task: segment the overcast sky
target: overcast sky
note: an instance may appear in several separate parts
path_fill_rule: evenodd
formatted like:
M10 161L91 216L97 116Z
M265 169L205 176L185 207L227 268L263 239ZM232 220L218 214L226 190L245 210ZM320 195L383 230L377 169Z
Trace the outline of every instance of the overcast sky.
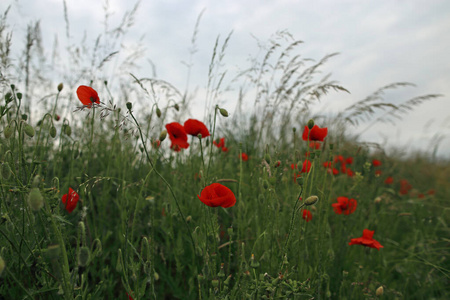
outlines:
M441 98L423 104L394 127L381 124L372 127L361 137L362 141L381 143L386 140L391 145L428 150L432 138L438 135L443 139L440 145L439 154L450 159L450 0L404 0L353 1L323 0L313 1L273 0L267 1L245 0L216 1L208 0L195 0L187 1L163 0L157 1L142 1L136 16L135 23L123 42L132 42L141 39L146 49L146 56L155 63L158 76L183 89L185 84L186 69L181 62L188 59L191 35L198 15L205 8L199 29L197 46L199 50L194 57L193 84L205 88L210 59L215 39L220 34L223 38L233 29L226 61L231 66L239 65L258 51L254 37L265 41L277 30L287 29L294 37L305 42L301 49L301 54L318 60L328 53L341 52L326 65L325 71L332 72L332 77L352 93L329 94L320 105L331 111L338 111L352 103L365 97L380 87L393 82L405 81L414 83L418 87L405 89L386 97L391 102L399 101L388 97L399 97L403 100L425 94L444 94ZM44 42L51 45L55 35L61 36L60 42L66 36L62 0L0 0L1 13L11 4L11 9L8 21L14 33L13 43L23 43L26 27L31 21L41 20ZM103 31L104 1L82 0L67 0L67 4L71 35L74 40L80 39L85 31L92 41ZM125 11L133 8L134 2L126 0L109 0L112 24L117 24ZM152 77L151 67L144 65L139 71L139 77ZM365 125L354 129L357 133Z

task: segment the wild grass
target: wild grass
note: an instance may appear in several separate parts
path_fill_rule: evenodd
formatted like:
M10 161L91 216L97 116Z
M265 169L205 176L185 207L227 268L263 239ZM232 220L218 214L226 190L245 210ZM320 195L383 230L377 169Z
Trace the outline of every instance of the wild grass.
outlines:
M132 55L122 55L122 48L112 42L124 35L132 25L137 6L111 31L105 6L105 33L97 38L92 49L85 43L71 44L49 63L59 72L57 80L34 66L39 61L48 67L39 55L39 23L29 26L23 59L16 63L11 58L11 33L7 25L7 10L0 21L1 105L0 292L2 299L126 299L128 294L134 299L372 299L384 297L391 299L444 299L449 297L449 209L446 197L449 193L450 163L425 153L407 156L401 152L388 154L379 144L376 151L356 141L346 130L352 123L390 121L438 95L423 95L395 105L382 97L387 90L410 84L396 83L384 87L336 115L312 113L312 107L330 92L350 92L326 75L320 77L320 69L334 54L315 61L300 55L302 43L285 31L278 32L267 42L258 41L262 49L238 75L230 75L225 64L226 50L233 37L216 38L207 75L204 121L213 136L205 139L190 137L189 148L180 152L171 151L168 138L156 146L166 123L191 119L190 104L195 94L190 87L192 59L188 59L186 87L175 87L169 80L155 77L139 78L134 75L140 54L140 47ZM232 208L207 207L197 197L204 187L216 181L231 189L238 200ZM328 127L328 135L318 149L313 149L301 136L310 118L321 127ZM102 102L90 109L82 106L75 96L76 87L83 84L95 87ZM379 250L349 243L352 238L361 237L364 229L375 230L374 238L385 247ZM357 199L355 213L337 215L331 205L340 196ZM80 199L74 211L69 214L60 200L70 189L76 190ZM200 16L193 34L190 55L195 55ZM226 100L233 87L237 92L235 108L228 106ZM311 171L298 175L305 159L311 161ZM228 152L212 144L223 136ZM302 206L311 195L320 199L314 205ZM65 9L66 35L70 37L69 13ZM313 219L308 222L302 218L304 209L311 211ZM403 194L401 180L406 180L411 187ZM219 108L229 110L231 117L220 115ZM344 166L338 157L353 159ZM241 153L247 153L250 159L243 161ZM375 166L373 159L381 160L382 166ZM389 176L395 181L391 184L384 183ZM375 114L384 109L385 115Z

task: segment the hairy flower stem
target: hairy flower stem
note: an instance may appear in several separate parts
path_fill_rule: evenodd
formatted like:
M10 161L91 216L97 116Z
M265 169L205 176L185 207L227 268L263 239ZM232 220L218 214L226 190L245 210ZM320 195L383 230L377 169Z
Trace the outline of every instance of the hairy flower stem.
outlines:
M209 156L208 165L205 178L205 182L206 184L208 177L209 179L209 172L212 156L212 152L214 141L215 133L216 121L218 106L216 106L215 109L213 127L213 131L211 136L211 140L210 147Z
M91 158L92 148L93 139L94 131L95 115L95 107L93 104L92 109L93 111L91 123L91 136L90 140L89 153L88 158Z
M155 166L148 153L144 138L139 124L137 120L134 116L130 109L129 112L136 125L140 135L140 139L141 139L146 157L151 167L155 172L161 179L168 188L176 204L178 212L179 212L185 225L188 230L194 252L195 254L195 244L191 231L189 224L188 224L179 204L178 200L171 186L167 180L158 172Z

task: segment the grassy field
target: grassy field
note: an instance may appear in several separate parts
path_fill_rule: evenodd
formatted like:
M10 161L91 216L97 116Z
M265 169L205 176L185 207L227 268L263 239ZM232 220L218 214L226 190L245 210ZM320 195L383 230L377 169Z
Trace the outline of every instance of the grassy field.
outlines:
M187 86L184 92L164 80L132 76L134 65L126 56L112 72L105 67L114 55L100 42L90 51L82 47L66 49L65 63L50 62L62 72L57 84L39 66L39 27L30 25L24 58L16 63L11 59L10 40L5 12L0 27L1 89L0 150L1 173L0 204L0 299L400 299L445 299L450 297L449 227L450 163L435 156L432 152L406 155L358 142L348 130L359 123L388 121L439 95L418 96L397 106L385 100L384 93L410 84L395 83L384 87L336 115L316 115L311 108L330 92L347 93L346 89L317 71L334 55L313 62L298 55L300 42L289 38L287 33L279 32L285 43L276 38L267 42L264 54L251 60L251 66L231 81L240 83L234 107L227 106L224 58L230 38L217 39L210 60L205 100L200 109L192 103L196 95ZM201 123L195 122L192 110L206 110ZM114 85L107 81L113 75ZM192 40L195 45L196 27Z

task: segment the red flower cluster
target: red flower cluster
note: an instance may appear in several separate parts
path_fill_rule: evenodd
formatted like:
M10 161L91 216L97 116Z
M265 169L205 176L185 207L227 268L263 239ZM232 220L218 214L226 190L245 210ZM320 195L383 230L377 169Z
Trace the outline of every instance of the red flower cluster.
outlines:
M223 152L228 152L228 148L226 147L225 146L225 138L221 138L219 142L213 141L213 143L217 148L221 148Z
M200 195L201 196L197 195L200 201L201 201L208 206L213 207L220 206L226 208L234 206L236 202L235 194L227 187L218 183L214 183L205 187L202 191Z
M100 102L98 94L92 87L82 85L78 87L76 92L79 99L82 103L84 105L88 107L89 108L91 108L93 103L100 104Z
M73 189L69 187L69 191L68 194L64 194L62 197L62 202L64 205L66 210L70 213L76 208L77 203L79 200L79 195Z
M308 222L312 220L312 215L311 211L305 209L304 211L303 209L302 217L305 221L306 219L306 222Z
M378 167L382 165L382 162L380 160L374 159L373 158L372 164L374 167Z
M328 130L327 128L320 128L320 127L316 125L315 124L311 130L310 130L308 126L305 126L303 133L302 138L304 141L321 141L323 142L325 137L327 136Z
M394 181L393 177L390 176L386 178L384 182L385 184L389 184L387 185L393 184Z
M353 157L349 157L345 158L341 155L339 155L334 158L334 163L336 167L332 167L333 166L332 162L326 162L322 165L326 168L328 168L328 173L335 175L337 175L341 172L342 174L346 174L347 176L352 177L354 176L354 172L347 166L353 164ZM340 164L340 171L337 167L339 167Z
M343 214L348 215L352 213L356 210L357 205L357 201L354 199L349 199L346 197L338 197L337 200L338 203L333 203L332 205L336 214L340 214L345 213Z
M399 194L402 195L407 195L412 188L411 184L405 179L401 179L403 180L400 180L400 189Z
M371 231L367 229L364 229L363 232L363 236L359 238L355 238L350 241L349 245L353 245L357 244L362 245L368 247L375 248L378 250L383 247L379 242L374 239L373 238L374 231Z

